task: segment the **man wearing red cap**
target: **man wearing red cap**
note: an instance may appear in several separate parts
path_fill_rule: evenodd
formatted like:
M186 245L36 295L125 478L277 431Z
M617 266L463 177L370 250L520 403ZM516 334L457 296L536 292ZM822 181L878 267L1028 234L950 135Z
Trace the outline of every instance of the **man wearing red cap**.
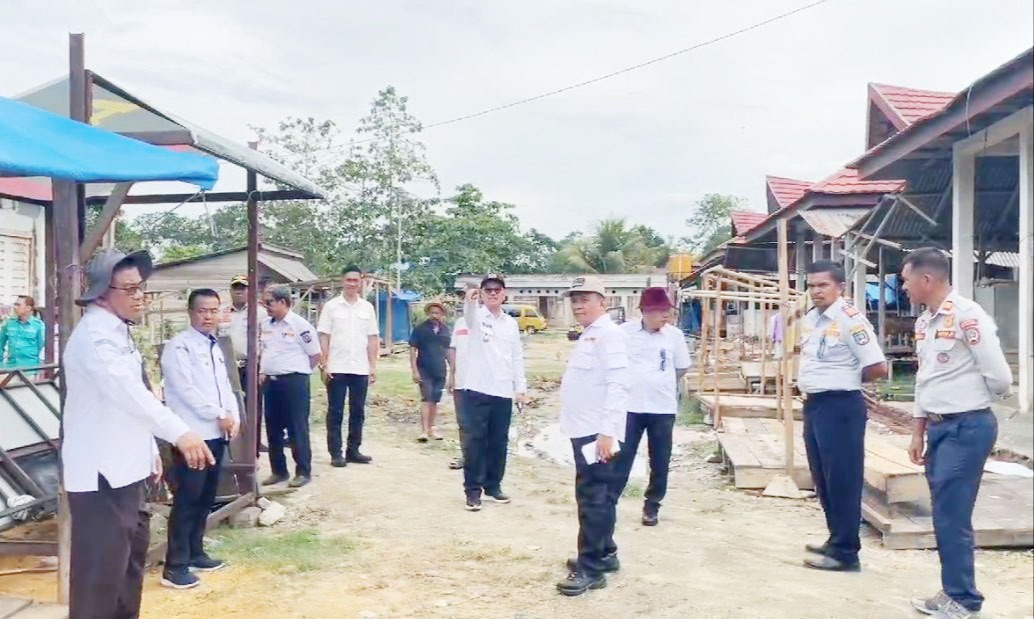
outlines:
M645 431L648 441L650 470L641 523L646 526L657 526L659 508L666 493L674 424L677 412L678 381L690 366L691 361L687 344L681 331L668 323L673 307L666 290L662 288L648 288L643 290L640 302L641 320L628 321L621 326L628 338L628 356L632 378L629 396L624 449L618 454L618 466L621 491L627 483L640 441Z

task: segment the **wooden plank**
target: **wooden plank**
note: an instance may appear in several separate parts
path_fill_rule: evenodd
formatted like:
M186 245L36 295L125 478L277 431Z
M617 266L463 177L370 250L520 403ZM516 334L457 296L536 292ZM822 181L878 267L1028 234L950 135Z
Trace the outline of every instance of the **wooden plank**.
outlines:
M929 490L925 475L924 469L911 463L903 450L888 443L878 435L870 433L866 438L865 478L867 483L885 494L888 503L898 503L929 500Z
M12 619L68 619L69 615L68 606L57 604L41 603L37 603L28 607L14 615Z
M0 600L0 619L6 619L14 616L14 614L31 605L32 601L27 599L19 598L12 598L2 597Z

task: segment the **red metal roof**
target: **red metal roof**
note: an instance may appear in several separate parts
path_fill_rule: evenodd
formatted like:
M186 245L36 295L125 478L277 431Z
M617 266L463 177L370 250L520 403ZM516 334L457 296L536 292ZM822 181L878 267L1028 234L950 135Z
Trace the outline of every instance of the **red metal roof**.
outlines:
M766 184L768 188L777 201L779 208L785 208L802 197L812 184L811 182L792 179L768 175L766 175Z
M15 200L23 199L38 202L51 202L53 198L50 179L40 178L6 177L0 177L0 198L9 198Z
M748 211L733 211L730 213L734 232L737 235L743 235L761 223L766 219L767 214L758 212Z
M867 181L859 180L857 169L843 168L829 177L817 183L810 188L809 193L840 194L879 193L892 193L904 189L905 182L901 180L881 180Z
M920 119L938 112L955 97L956 93L923 90L890 85L870 83L870 88L876 95L880 97L904 125L909 125Z

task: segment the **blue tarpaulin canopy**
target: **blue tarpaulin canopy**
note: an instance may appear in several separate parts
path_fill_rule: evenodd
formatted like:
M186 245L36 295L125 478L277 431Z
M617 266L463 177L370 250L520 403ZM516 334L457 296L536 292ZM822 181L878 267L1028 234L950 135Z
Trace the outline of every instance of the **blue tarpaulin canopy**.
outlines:
M0 97L0 176L47 177L86 183L145 181L181 181L196 185L203 189L211 189L218 177L218 165L213 158L196 154L174 152L59 116L24 103Z

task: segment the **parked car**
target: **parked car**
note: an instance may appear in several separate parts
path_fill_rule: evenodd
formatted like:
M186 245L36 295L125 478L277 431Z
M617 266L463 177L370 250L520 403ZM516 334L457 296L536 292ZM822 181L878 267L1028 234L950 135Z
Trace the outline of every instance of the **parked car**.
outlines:
M625 307L612 307L607 309L607 312L610 316L612 320L618 324L625 322L626 318L626 314ZM575 324L567 331L567 339L571 341L577 340L580 336L584 329L580 324Z
M513 305L505 304L502 309L508 314L516 319L519 329L523 332L530 335L547 329L548 325L546 320L535 307L528 305Z

